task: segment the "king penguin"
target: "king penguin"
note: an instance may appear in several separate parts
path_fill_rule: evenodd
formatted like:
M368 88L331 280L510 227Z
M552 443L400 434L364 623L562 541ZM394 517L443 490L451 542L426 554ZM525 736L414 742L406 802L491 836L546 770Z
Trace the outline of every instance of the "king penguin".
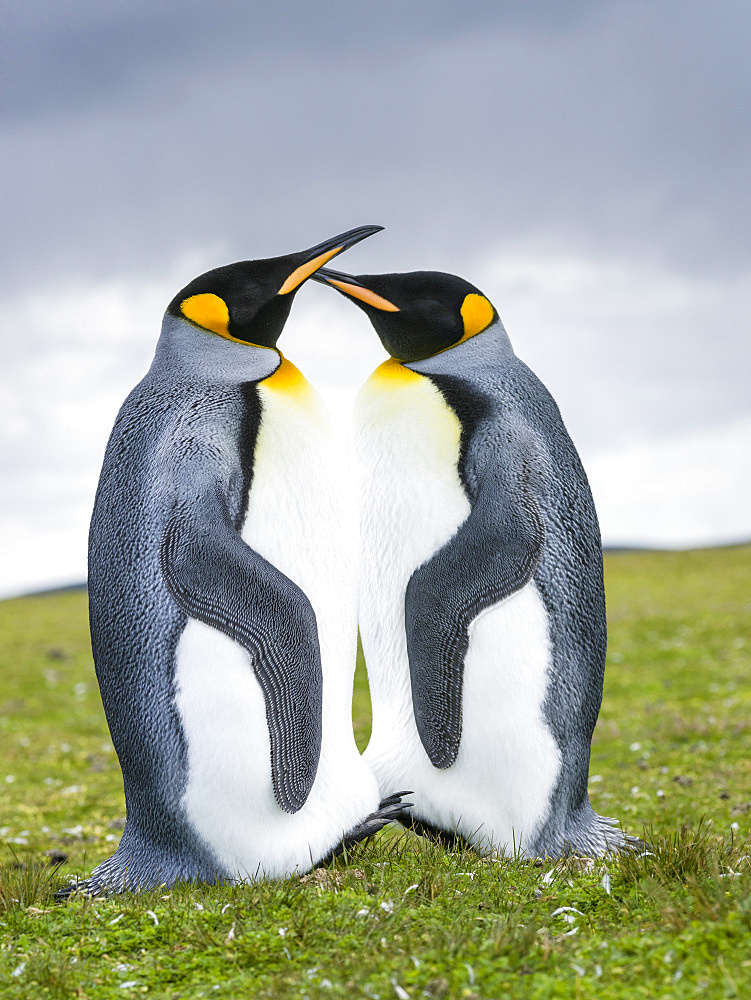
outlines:
M379 804L378 783L356 748L352 731L351 702L357 639L355 553L347 533L339 480L342 470L323 403L296 367L275 348L298 288L321 264L383 227L367 226L349 231L306 251L270 259L239 262L207 272L184 287L167 308L151 369L122 405L107 447L90 528L89 589L92 648L105 711L123 774L127 816L120 847L77 888L93 895L197 880L210 883L284 877L302 871L382 827L398 808L398 796Z
M481 850L509 855L558 857L570 850L596 856L625 845L626 839L614 822L594 814L587 793L590 745L602 698L606 632L601 542L594 504L581 462L550 393L515 354L494 306L475 286L455 275L433 272L351 276L326 269L314 275L364 309L391 358L375 370L355 403L354 434L360 481L361 569L360 627L373 705L372 736L365 755L383 788L410 787L414 804L405 824L451 842L458 838Z

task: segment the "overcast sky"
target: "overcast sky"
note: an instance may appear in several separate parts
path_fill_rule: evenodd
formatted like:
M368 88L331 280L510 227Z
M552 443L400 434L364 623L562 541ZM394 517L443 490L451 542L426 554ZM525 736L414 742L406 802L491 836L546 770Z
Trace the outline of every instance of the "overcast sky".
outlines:
M515 348L552 390L590 475L606 543L684 546L751 539L751 336L749 52L751 7L747 0L396 0L244 0L76 0L76 4L6 0L3 19L3 135L1 433L3 563L0 596L84 578L87 524L106 440L121 400L149 366L165 305L196 273L235 260L292 252L359 224L379 223L387 229L342 257L338 267L354 271L433 269L457 272L483 288L499 310ZM351 395L384 355L364 315L311 282L299 294L280 345L327 397L340 425Z

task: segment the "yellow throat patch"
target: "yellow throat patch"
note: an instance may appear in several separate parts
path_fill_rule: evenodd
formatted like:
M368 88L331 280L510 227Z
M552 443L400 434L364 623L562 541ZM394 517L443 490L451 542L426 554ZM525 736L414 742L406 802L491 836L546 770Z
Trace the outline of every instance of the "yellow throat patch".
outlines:
M314 390L299 369L279 352L281 360L279 367L261 382L263 386L273 390L296 398L301 401L306 400L315 396Z
M422 437L427 453L440 465L457 465L461 436L461 425L457 416L442 394L430 379L406 367L393 357L380 365L372 374L358 394L357 407L361 416L371 428L380 428L384 433L400 436L402 432Z
M394 358L390 358L374 370L367 382L376 384L380 388L396 388L418 382L424 377L406 367L398 360Z

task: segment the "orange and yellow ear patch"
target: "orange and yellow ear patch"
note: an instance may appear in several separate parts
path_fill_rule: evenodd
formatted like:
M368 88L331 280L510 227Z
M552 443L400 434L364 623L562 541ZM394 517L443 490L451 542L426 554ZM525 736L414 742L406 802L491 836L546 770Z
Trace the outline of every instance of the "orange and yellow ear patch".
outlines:
M182 314L190 321L205 329L225 337L229 337L229 312L225 301L220 297L212 293L204 293L191 296L183 300L180 306Z
M464 327L464 332L459 344L477 334L488 327L494 319L495 313L493 306L485 296L475 293L469 293L465 298L460 310Z

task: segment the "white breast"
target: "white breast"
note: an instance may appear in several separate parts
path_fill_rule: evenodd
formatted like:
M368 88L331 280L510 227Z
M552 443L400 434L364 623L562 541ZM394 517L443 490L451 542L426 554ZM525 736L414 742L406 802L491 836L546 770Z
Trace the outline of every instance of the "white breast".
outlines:
M414 720L404 622L405 590L412 573L453 536L471 510L457 472L460 442L460 422L431 381L391 362L381 367L361 391L354 415L360 491L362 562L360 625L373 702L373 734L365 756L377 774L383 794L400 788L414 789L415 816L442 828L456 829L479 846L512 849L529 840L545 813L560 765L558 747L545 725L542 713L550 654L546 611L534 584L482 613L470 626L470 648L465 661L462 737L457 761L447 770L433 768L419 739Z
M356 557L345 460L337 448L322 402L286 360L278 373L259 385L262 408L247 515L241 535L247 544L295 582L307 594L317 617L323 672L323 745L315 783L305 806L293 816L282 811L276 803L271 782L270 746L264 697L243 647L214 629L191 619L180 641L177 658L177 703L187 738L190 777L183 801L192 823L228 869L242 878L285 875L308 868L378 805L377 783L357 751L352 732L351 703L356 647Z

